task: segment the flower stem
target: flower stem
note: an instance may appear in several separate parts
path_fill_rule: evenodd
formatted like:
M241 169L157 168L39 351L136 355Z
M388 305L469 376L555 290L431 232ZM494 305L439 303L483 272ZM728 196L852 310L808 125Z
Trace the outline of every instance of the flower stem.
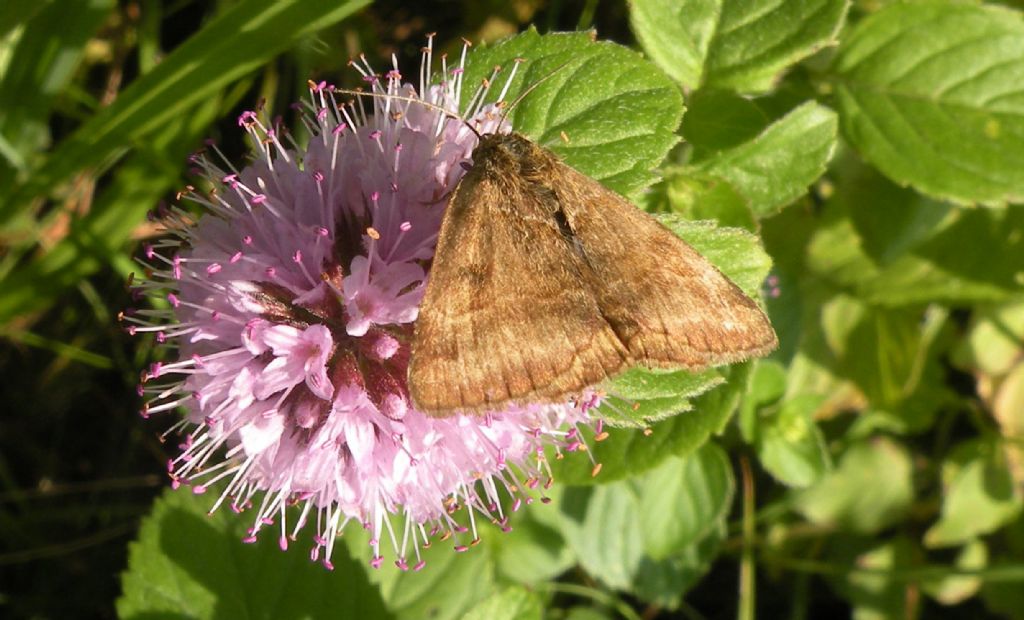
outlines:
M559 592L591 599L601 604L614 608L619 615L627 620L642 620L641 616L629 605L608 592L577 584L553 582L541 586L555 592Z
M740 456L740 462L742 475L743 493L743 549L740 568L739 599L738 620L754 620L755 614L756 589L755 576L755 561L754 552L756 535L755 528L755 501L753 479L749 461L745 456Z

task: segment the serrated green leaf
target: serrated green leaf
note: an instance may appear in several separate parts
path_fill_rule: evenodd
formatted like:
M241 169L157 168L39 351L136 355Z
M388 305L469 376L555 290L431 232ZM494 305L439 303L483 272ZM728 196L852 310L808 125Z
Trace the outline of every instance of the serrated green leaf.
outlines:
M865 534L874 533L899 520L909 508L913 498L912 471L910 457L905 447L888 439L879 438L851 445L841 457L837 468L814 485L796 496L796 507L811 521Z
M645 428L652 423L691 410L689 400L721 384L725 380L715 369L693 374L684 370L674 371L652 370L644 368L634 368L603 384L601 388L607 395L597 413L607 422L618 427Z
M534 593L520 586L514 586L492 595L478 604L462 616L462 620L540 620L543 616L543 609L539 597Z
M722 382L722 377L713 371L707 371L700 373L691 373L684 371L678 371L638 368L633 368L617 377L608 390L614 389L614 396L624 399L643 400L681 395L686 396L695 396L705 391L704 385L708 383L716 386Z
M636 481L640 498L639 517L643 534L643 546L647 556L654 561L664 560L699 542L718 526L728 513L732 501L735 485L730 462L724 451L712 442L707 442L702 448L685 458L671 457Z
M555 479L565 484L584 485L607 483L649 470L671 455L686 456L704 444L713 434L720 433L737 407L747 379L750 364L746 363L715 370L726 380L724 385L700 395L691 401L692 410L653 424L644 431L620 428L608 428L609 438L600 442L591 442L590 448L594 461L602 466L597 477L592 476L593 463L583 455L572 454L558 460L549 454Z
M814 0L802 2L787 2L723 0L632 0L630 15L632 27L645 52L685 87L692 89L707 84L749 92L768 90L784 69L833 41L848 7L848 0Z
M360 618L388 618L377 589L367 581L364 568L348 557L343 546L339 546L332 558L335 568L332 572L311 561L305 549L294 548L282 553L271 535L252 545L243 545L245 522L227 509L207 517L211 499L181 490L167 492L156 501L150 515L143 520L137 540L129 545L128 569L122 576L123 594L117 602L118 616L125 619L163 617L218 618L310 618L331 617L341 608Z
M148 138L173 119L182 117L198 103L215 95L225 86L252 71L294 43L322 28L341 20L366 4L366 0L250 0L230 8L176 49L151 71L140 77L121 92L113 103L90 118L56 149L31 175L26 183L17 188L0 207L0 227L6 226L19 212L24 203L64 182L84 166L96 167L116 156L128 145L145 143Z
M1024 22L1020 13L1009 9L956 2L894 3L861 21L843 41L833 67L837 75L836 93L845 135L868 160L897 183L912 186L926 194L963 203L996 204L1024 199Z
M617 428L645 428L656 422L661 421L692 410L692 406L687 397L683 396L676 396L658 397L641 400L624 400L611 394L602 401L597 413L602 420L612 427Z
M770 215L802 195L810 184L820 177L832 155L836 145L837 119L833 110L814 102L807 102L769 126L756 137L738 146L712 154L692 164L693 168L701 172L725 179L742 195L748 199L756 216L763 217Z
M557 33L542 36L531 30L487 48L477 49L471 56L464 83L474 85L490 75L493 66L511 67L517 58L524 58L506 99L511 100L525 88L544 80L521 101L510 117L514 128L562 157L567 164L626 196L651 184L657 178L651 171L658 166L678 139L675 133L683 113L682 97L676 86L652 64L627 48L608 42L594 42L591 33ZM473 89L465 88L464 101L469 101ZM560 138L563 131L569 139L568 144ZM503 86L505 78L498 76L497 83Z

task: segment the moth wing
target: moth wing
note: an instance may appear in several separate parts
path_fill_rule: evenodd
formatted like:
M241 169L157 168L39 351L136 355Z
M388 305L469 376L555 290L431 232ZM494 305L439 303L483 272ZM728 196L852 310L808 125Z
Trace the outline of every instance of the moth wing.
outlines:
M757 304L694 249L657 221L615 193L559 161L569 181L554 187L573 232L584 247L596 281L594 288L602 314L636 362L655 367L679 366L694 370L735 362L765 354L777 347L777 338L769 321Z
M435 256L416 326L408 376L410 393L415 407L431 415L447 415L456 412L480 412L500 408L510 403L556 401L626 368L628 354L601 313L593 292L587 289L586 266L565 240L553 213L553 195L543 186L520 183L512 184L470 171L456 188L440 231Z

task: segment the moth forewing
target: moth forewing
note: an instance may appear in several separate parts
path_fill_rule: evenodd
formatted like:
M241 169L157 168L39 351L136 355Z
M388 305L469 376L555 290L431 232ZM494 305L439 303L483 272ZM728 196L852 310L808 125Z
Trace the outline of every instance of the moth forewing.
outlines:
M452 195L439 234L434 261L416 325L408 378L411 398L417 408L433 416L500 410L513 403L559 402L632 366L681 367L696 370L762 355L777 346L774 331L758 305L680 238L618 195L560 161L556 155L516 133L484 135L472 154L473 164Z

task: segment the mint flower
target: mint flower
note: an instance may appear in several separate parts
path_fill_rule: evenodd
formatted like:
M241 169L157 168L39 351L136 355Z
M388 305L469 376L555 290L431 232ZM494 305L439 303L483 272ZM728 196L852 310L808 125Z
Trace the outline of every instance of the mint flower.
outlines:
M284 549L306 524L317 529L311 558L328 566L337 534L352 520L372 531L373 566L380 566L386 537L400 568L421 568L420 546L454 535L458 551L478 540L476 519L482 517L508 528L505 510L533 500L551 480L543 449L574 451L583 447L579 426L591 424L587 412L598 400L590 393L576 402L518 407L486 414L431 418L413 408L406 385L411 339L446 201L468 165L478 137L463 121L442 112L459 113L466 49L454 68L442 57L442 81L431 82L432 44L427 42L418 87L404 83L396 65L380 78L363 59L353 64L377 97L355 101L326 84L311 84L306 119L312 137L306 147L298 146L278 123L249 110L237 119L254 143L254 161L240 170L230 165L213 145L192 159L209 192L190 187L182 196L206 207L200 219L176 208L166 215L173 236L146 248L146 278L138 292L165 295L169 308L127 313L130 333L149 332L172 348L174 361L155 364L142 376L143 416L184 408L188 415L172 428L185 435L179 455L167 464L174 484L188 484L199 494L217 482L224 486L212 509L225 505L254 514L247 541L271 529ZM480 133L511 130L499 113L511 76L493 104L484 104L495 76L477 91L464 115Z

